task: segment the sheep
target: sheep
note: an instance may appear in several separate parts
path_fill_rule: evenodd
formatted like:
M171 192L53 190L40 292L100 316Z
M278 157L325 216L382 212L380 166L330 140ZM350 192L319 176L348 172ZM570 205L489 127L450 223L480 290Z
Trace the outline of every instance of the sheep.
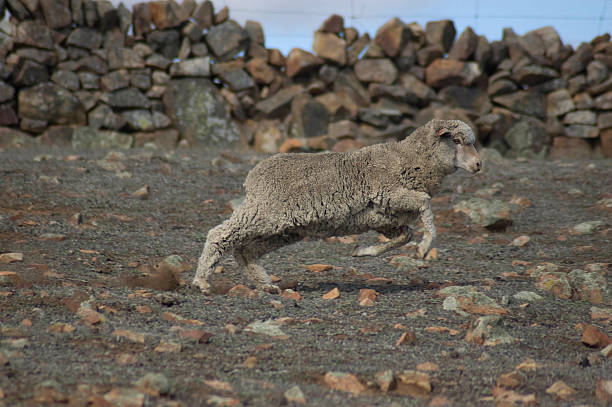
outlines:
M280 291L257 260L265 254L305 238L320 238L362 233L371 230L377 231L390 239L385 243L356 249L353 256L376 256L409 242L412 236L410 224L420 217L424 226L423 240L417 245L417 253L423 259L434 245L436 233L430 199L444 177L459 168L475 173L481 170L481 160L474 146L475 136L468 124L458 120L432 120L415 130L402 141L368 146L354 152L292 153L277 154L262 161L249 172L245 180L246 198L227 221L210 230L192 284L200 288L205 294L210 294L209 276L226 252L232 249L237 264L256 285L258 289L272 293Z

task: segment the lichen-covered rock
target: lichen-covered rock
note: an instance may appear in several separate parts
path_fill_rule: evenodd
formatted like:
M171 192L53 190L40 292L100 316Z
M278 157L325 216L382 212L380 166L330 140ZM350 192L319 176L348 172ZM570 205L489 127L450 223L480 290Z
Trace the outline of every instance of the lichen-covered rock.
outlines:
M567 277L567 273L557 272L544 272L539 277L536 283L536 287L553 295L558 298L565 299L570 299L572 296L572 289Z
M73 124L82 125L86 123L85 111L79 100L66 89L54 83L47 82L28 88L23 89L19 92L18 99L18 106L20 117L37 120L47 121L48 123L63 124Z
M466 341L468 342L486 346L492 346L510 344L517 342L517 338L512 337L503 329L501 316L495 315L489 315L487 316L480 317L474 321L466 336Z
M227 104L215 86L210 80L203 78L190 78L188 79L175 79L171 80L164 95L163 100L166 112L172 121L174 126L179 129L182 137L192 141L199 141L206 145L213 144L226 144L236 141L239 136L238 128L231 120Z
M537 156L539 152L545 153L544 147L548 144L549 138L545 128L542 124L535 120L524 119L511 126L503 137L511 148L510 152L511 156L517 156L532 157Z
M573 269L567 276L569 281L575 292L576 297L583 300L588 301L595 304L610 303L610 294L604 273L594 272L590 272L579 269Z
M452 209L456 212L461 212L466 214L474 222L486 228L495 230L499 229L503 229L512 224L511 213L515 206L496 199L492 200L487 200L480 198L471 198L471 199L458 202Z
M212 27L206 35L206 41L215 56L221 61L226 61L230 59L246 49L248 45L249 39L248 33L237 23L231 19L221 24Z
M112 131L102 131L93 129L89 127L80 127L73 130L72 147L76 149L101 149L118 148L127 149L132 147L133 143L133 137L129 135Z

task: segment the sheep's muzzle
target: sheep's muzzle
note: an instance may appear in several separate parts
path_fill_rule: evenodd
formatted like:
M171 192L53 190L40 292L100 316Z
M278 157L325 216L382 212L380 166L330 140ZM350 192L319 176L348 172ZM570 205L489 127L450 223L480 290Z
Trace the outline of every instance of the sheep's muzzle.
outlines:
M478 173L482 168L482 161L477 151L473 145L457 145L457 151L455 161L455 165L457 168L461 168L472 173Z

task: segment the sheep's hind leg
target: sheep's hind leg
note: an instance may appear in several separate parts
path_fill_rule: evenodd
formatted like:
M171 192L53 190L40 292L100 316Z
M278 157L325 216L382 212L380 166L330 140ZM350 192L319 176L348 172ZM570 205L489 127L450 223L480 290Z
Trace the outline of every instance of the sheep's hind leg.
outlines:
M412 236L412 230L407 226L396 229L393 229L391 233L387 231L383 232L384 236L391 239L389 241L378 245L374 245L355 249L352 255L356 257L373 256L377 256L388 251L401 246L409 242Z

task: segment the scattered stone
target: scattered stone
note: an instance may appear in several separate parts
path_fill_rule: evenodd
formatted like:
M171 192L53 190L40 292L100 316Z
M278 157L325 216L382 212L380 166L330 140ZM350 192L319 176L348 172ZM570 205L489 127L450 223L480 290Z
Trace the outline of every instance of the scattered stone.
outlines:
M469 200L460 202L454 205L453 210L459 212L466 214L474 222L486 228L494 230L502 230L511 225L513 222L510 215L513 210L513 206L496 199L492 200L487 200L480 198L472 198Z
M612 341L605 332L602 331L593 325L588 324L584 324L583 334L582 335L581 340L584 345L595 348L604 348L612 343Z
M380 390L384 393L386 393L391 390L395 390L395 378L394 374L392 370L379 371L381 372L376 373L376 381L379 386Z
M304 395L302 391L298 385L295 385L284 392L284 397L288 404L289 403L306 404L306 400Z
M375 290L371 289L360 289L359 293L358 300L360 306L374 306L377 299L378 294Z
M596 387L595 393L597 398L604 403L608 403L612 402L612 380L598 380Z
M570 233L574 235L586 235L593 234L596 229L605 223L602 221L589 221L578 224L570 229Z
M148 373L140 379L135 382L134 385L141 389L153 394L160 395L165 395L169 393L170 389L170 384L168 378L162 373Z
M423 260L413 258L408 256L402 255L393 257L390 261L390 264L397 269L397 271L403 274L406 273L413 272L420 268L427 268L428 266L427 262Z
M522 247L526 245L530 241L530 237L525 235L515 238L510 244L511 245L517 247Z
M4 264L23 261L23 253L2 253L4 254L0 254L0 264Z
M366 387L361 383L357 377L349 373L337 372L328 372L324 375L323 379L326 385L335 390L352 393L356 395L361 393L365 391Z
M492 299L487 296L483 293L476 291L474 287L468 286L450 286L439 291L438 294L445 299L443 303L443 309L449 311L454 311L464 316L470 313L502 315L508 313L507 309L499 305Z
M116 406L125 407L140 407L144 405L145 398L145 394L135 389L131 388L116 388L104 395L104 400L112 405Z
M566 383L561 380L559 380L554 383L548 388L546 389L546 393L553 395L558 399L566 400L571 399L575 396L577 392L566 384Z
M497 386L505 388L512 389L519 387L523 382L523 376L518 372L512 372L500 375L497 380Z
M265 321L256 321L249 324L244 328L244 331L247 332L269 336L276 339L287 339L289 338L279 327L277 322L273 320L267 320Z
M322 299L326 300L330 300L335 299L340 297L340 292L338 288L336 288L338 287L334 288L327 293L322 296Z
M543 300L543 297L534 292L528 291L521 291L513 295L513 298L517 300L517 301L528 302L534 302Z
M406 370L396 375L396 393L402 395L408 395L412 397L427 397L432 391L429 375L425 373L412 370Z
M517 339L511 336L505 331L501 325L501 317L498 315L490 315L477 318L472 324L466 336L466 341L475 344L487 346L492 346L515 343Z

